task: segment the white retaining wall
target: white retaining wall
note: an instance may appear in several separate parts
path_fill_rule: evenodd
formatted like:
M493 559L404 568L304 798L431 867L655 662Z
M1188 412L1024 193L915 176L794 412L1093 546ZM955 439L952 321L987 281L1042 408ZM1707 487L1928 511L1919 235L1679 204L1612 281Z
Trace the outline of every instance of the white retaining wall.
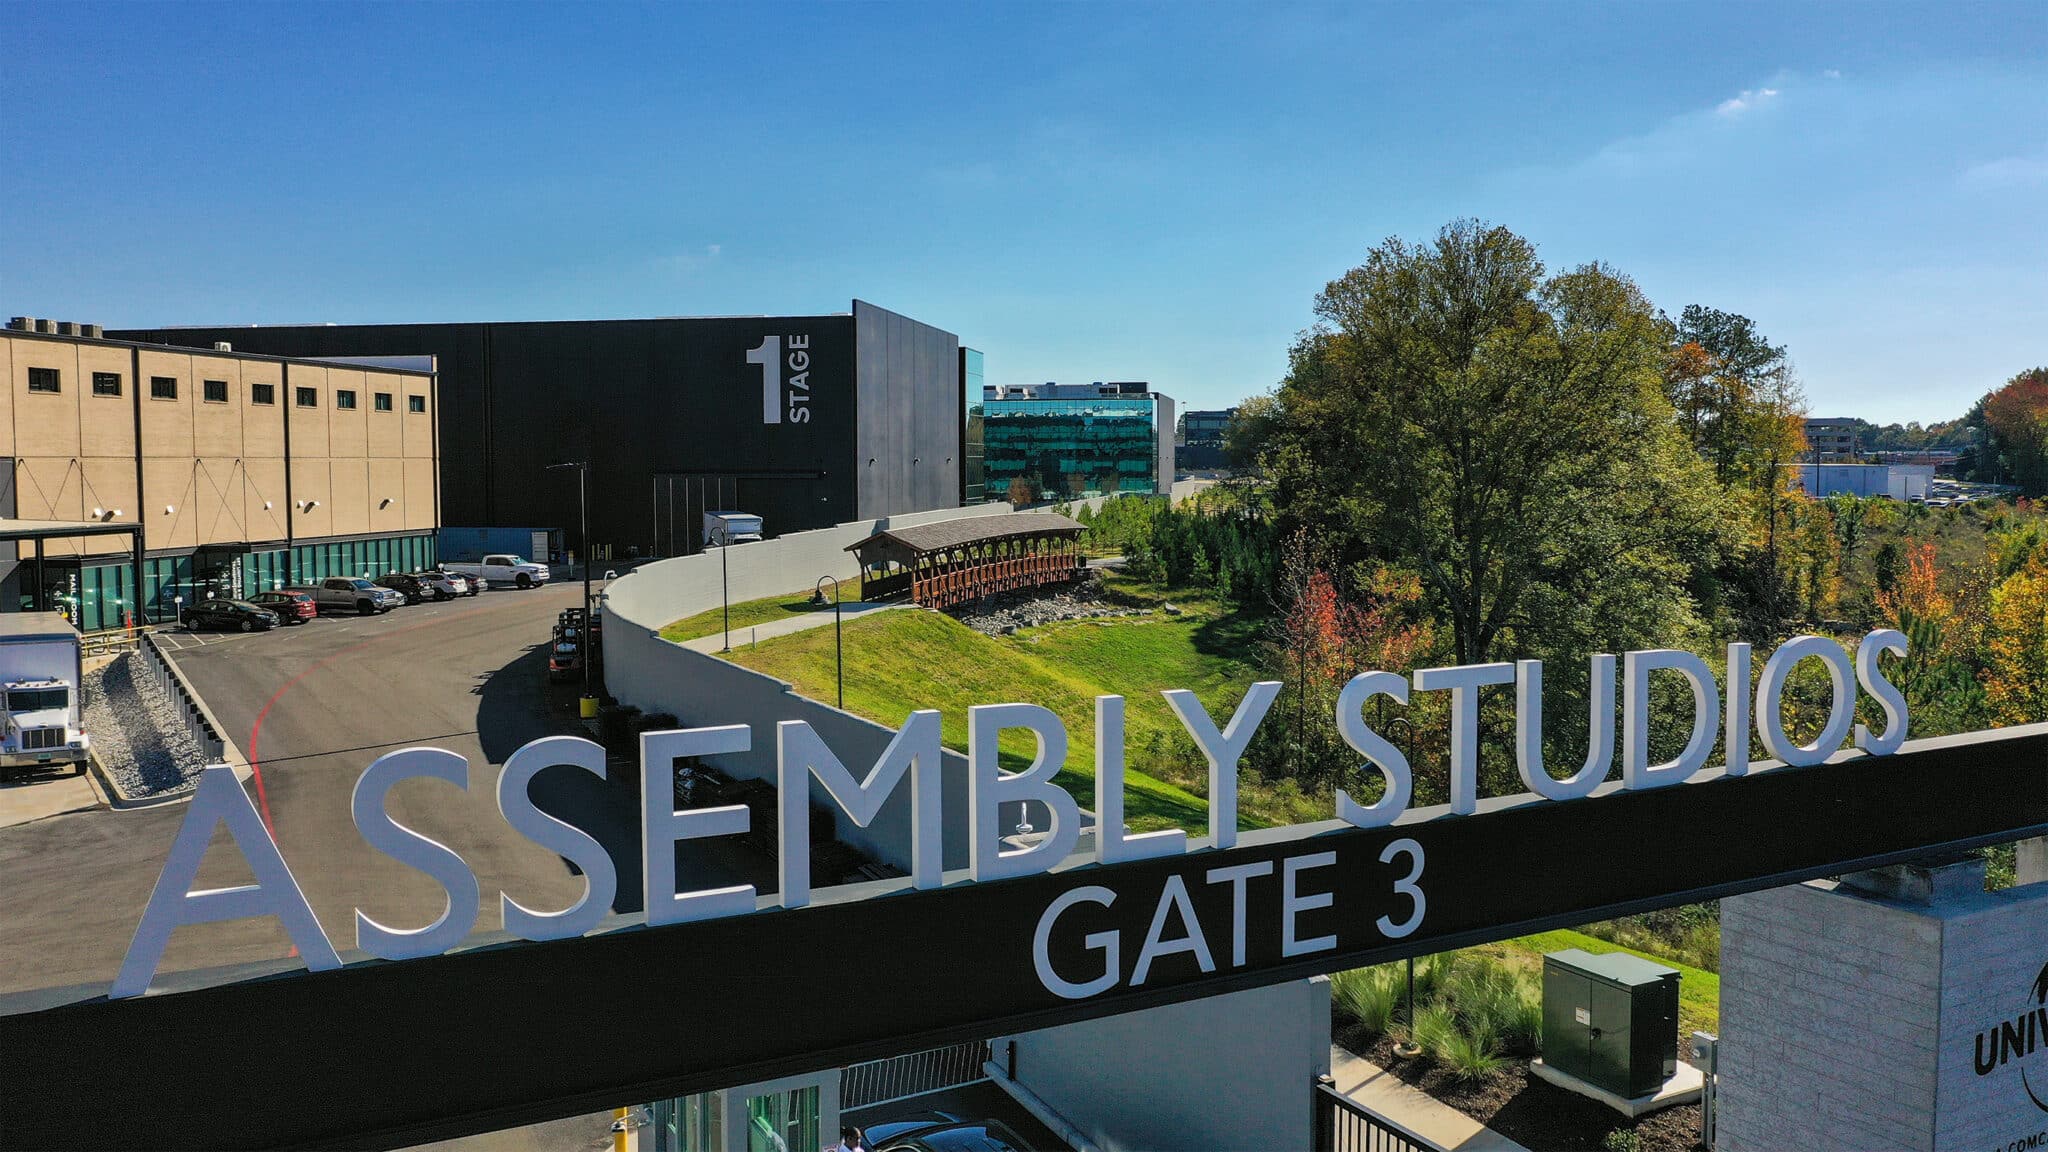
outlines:
M1000 503L867 520L750 543L647 564L611 582L606 589L605 676L607 689L616 699L650 714L673 713L685 727L747 724L753 742L749 752L705 758L734 777L776 781L775 724L786 719L807 721L858 780L865 777L896 731L797 693L790 684L711 655L696 652L660 638L659 629L671 622L718 607L724 594L734 602L809 590L821 574L841 579L847 599L858 597L858 565L844 547L883 529L1010 512L1010 505ZM837 838L908 872L911 863L909 789L899 787L865 830L855 825L814 778L811 801L834 812ZM942 768L944 859L947 870L967 867L967 760L948 749ZM1024 814L1005 810L999 826L1012 831ZM1044 832L1048 816L1034 804L1032 825ZM729 588L721 592L721 563Z

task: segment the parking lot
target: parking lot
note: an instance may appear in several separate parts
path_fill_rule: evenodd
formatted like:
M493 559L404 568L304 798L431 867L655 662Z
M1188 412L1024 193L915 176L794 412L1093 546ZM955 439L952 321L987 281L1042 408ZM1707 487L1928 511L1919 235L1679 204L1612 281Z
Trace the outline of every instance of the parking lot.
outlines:
M353 944L355 908L393 925L424 925L440 915L446 902L438 884L365 846L350 821L350 797L356 778L376 755L419 743L455 751L472 763L467 791L434 781L411 781L392 793L387 807L397 819L456 849L476 870L485 897L476 930L496 929L500 888L530 906L560 906L579 896L583 883L560 858L510 833L495 810L496 768L518 745L546 734L578 731L575 684L549 685L546 648L559 610L580 602L580 583L408 606L375 616L336 615L266 632L171 631L164 637L175 661L257 770L249 786L321 922L338 947ZM111 979L187 806L175 804L154 808L73 813L0 830L0 926L0 992ZM630 789L610 787L580 771L554 768L537 778L533 793L543 807L592 831L621 861L621 903L637 907L637 833ZM180 929L165 957L164 970L285 957L291 944L273 919ZM215 837L199 886L245 884L250 878L223 835Z

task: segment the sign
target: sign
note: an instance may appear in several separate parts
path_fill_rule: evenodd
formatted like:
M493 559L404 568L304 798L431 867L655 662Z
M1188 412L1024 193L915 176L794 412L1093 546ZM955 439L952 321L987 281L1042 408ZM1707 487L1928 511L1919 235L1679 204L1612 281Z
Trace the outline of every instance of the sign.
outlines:
M310 970L329 971L341 963L255 806L230 770L205 770L110 994L120 999L143 995L174 929L182 925L265 916L281 921ZM1066 762L1069 736L1059 716L1036 704L974 706L969 712L969 857L975 882L1035 875L1066 860L1079 840L1080 807L1052 778ZM806 723L791 720L777 725L780 905L793 910L810 902L809 779L814 776L857 826L869 826L893 791L908 779L912 801L912 885L919 890L943 886L940 713L914 711L878 762L857 779ZM1875 756L1892 755L1904 740L1908 721L1903 698L1878 667L1880 653L1905 654L1906 638L1886 629L1866 636L1853 659L1832 639L1805 635L1781 645L1762 669L1755 698L1755 726L1765 746L1788 765L1821 764L1853 733L1856 746ZM1750 646L1733 643L1726 654L1733 692L1723 710L1715 677L1699 657L1676 649L1629 652L1622 659L1622 779L1625 790L1648 791L1682 783L1697 774L1725 730L1728 778L1748 773ZM1568 778L1556 779L1543 764L1541 663L1530 661L1420 670L1412 690L1451 693L1450 814L1477 812L1478 693L1486 684L1516 686L1516 752L1521 778L1540 798L1579 801L1605 785L1614 755L1615 657L1593 656L1589 759ZM454 851L389 816L383 797L401 781L423 776L466 788L467 760L447 750L407 747L378 758L359 778L351 801L355 827L370 846L434 879L448 892L449 910L430 926L388 927L357 908L355 947L382 960L415 959L461 945L473 926L481 893L474 873ZM673 810L672 765L680 759L750 751L754 733L738 725L644 733L641 740L642 872L651 926L744 915L758 908L753 886L679 892L672 845L681 840L748 833L746 806ZM497 805L512 830L570 861L585 878L585 895L570 908L536 912L499 893L508 930L533 942L587 934L607 912L617 884L614 862L594 837L534 807L526 786L541 769L566 764L606 777L603 747L575 736L534 740L508 758L497 784ZM1392 825L1408 811L1413 779L1406 755L1367 723L1366 711L1381 695L1408 704L1412 681L1395 673L1371 670L1352 679L1337 697L1335 722L1343 738L1387 782L1381 797L1367 806L1336 790L1338 819L1361 830ZM1221 730L1191 691L1162 693L1209 763L1209 850L1228 849L1237 842L1237 764L1283 685L1265 680L1252 685ZM1124 832L1124 700L1103 695L1096 716L1096 861L1109 865L1189 854L1187 831ZM1135 948L1134 984L1142 985L1156 957L1189 951L1215 972L1213 949L1193 922L1191 884L1228 887L1236 910L1232 955L1245 954L1247 891L1264 873L1221 870L1161 892L1152 926ZM1335 856L1310 853L1279 862L1282 953L1289 957L1333 949L1336 937L1300 929L1296 917L1332 906L1331 894L1310 895ZM1428 915L1427 854L1418 842L1395 840L1377 863L1401 875L1384 886L1391 905L1364 918L1391 941L1413 933ZM1058 923L1090 919L1082 903L1109 908L1111 896L1101 890L1070 893L1040 915L1035 971L1046 990L1080 999L1115 986L1110 964L1083 980L1062 976L1045 958ZM1650 763L1649 677L1659 669L1685 678L1695 703L1688 743L1670 762ZM1821 660L1833 688L1828 722L1811 744L1796 744L1783 728L1780 697L1793 666L1806 658ZM255 883L231 889L191 891L208 844L223 825L255 875ZM1048 834L1028 847L1005 849L998 813L1019 802L1040 804L1052 814ZM1005 730L1030 731L1039 749L1029 769L1009 774L998 767L998 739ZM1876 699L1887 721L1881 734L1854 723L1857 685ZM1122 944L1091 934L1106 963Z
M495 937L447 955L310 973L260 966L180 978L181 991L126 1001L96 997L0 1017L0 1050L21 1053L0 1100L0 1148L404 1145L827 1068L945 1043L1057 1025L2048 832L2048 725L1913 743L1886 757L1846 753L1811 767L1760 765L1741 778L1704 770L1682 786L1633 790L1616 781L1570 804L1528 795L1484 800L1470 817L1442 808L1411 812L1391 827L1359 828L1339 822L1243 833L1234 846L1107 864L1084 860L990 884L957 873L920 892L909 878L817 893L811 904L657 926L649 921L538 946ZM161 1087L121 1109L100 1108L107 1083ZM825 941L861 940L862 963L843 963Z
M794 424L809 423L811 416L811 365L810 336L801 334L764 336L760 344L746 352L746 362L761 367L762 424L776 424L786 422Z

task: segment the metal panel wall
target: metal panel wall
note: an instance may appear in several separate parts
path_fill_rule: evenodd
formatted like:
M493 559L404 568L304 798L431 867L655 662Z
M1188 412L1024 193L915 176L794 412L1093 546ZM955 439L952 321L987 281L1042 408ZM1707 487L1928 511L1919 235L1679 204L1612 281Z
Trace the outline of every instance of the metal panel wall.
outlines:
M959 447L961 422L958 337L953 334L858 300L854 301L859 405L854 455L858 477L857 517L870 518L959 505Z

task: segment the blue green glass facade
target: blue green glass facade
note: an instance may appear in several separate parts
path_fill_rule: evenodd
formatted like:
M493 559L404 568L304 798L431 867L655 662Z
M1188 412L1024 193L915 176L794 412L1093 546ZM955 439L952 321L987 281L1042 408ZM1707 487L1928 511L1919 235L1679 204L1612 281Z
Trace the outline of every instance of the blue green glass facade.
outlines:
M983 389L984 385L984 359L981 351L963 347L961 353L962 407L963 414L961 491L963 505L976 505L986 502Z
M152 622L175 620L179 597L188 603L211 597L242 598L260 591L337 576L376 577L395 572L414 572L438 563L437 540L433 533L410 533L386 536L306 542L291 547L203 548L194 553L147 556L142 561L142 595L136 597L134 566L126 553L73 558L52 558L45 563L44 576L48 605L71 616L83 632L122 627L139 620ZM33 609L33 589L23 584L21 608ZM29 582L28 565L22 565L23 579Z
M1058 399L991 399L981 402L986 499L1007 500L1012 481L1021 477L1032 486L1035 499L1061 499L1113 493L1155 494L1158 490L1160 433L1158 401L1150 397Z

